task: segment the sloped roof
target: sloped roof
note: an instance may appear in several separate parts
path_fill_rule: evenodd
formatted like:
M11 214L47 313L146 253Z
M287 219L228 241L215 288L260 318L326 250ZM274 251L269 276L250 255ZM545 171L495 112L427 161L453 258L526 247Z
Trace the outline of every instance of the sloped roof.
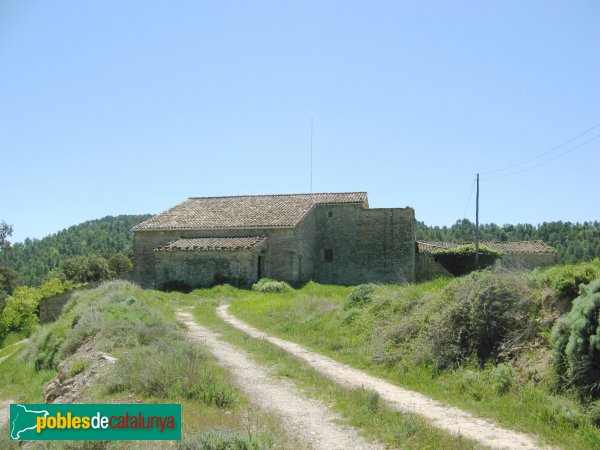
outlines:
M159 252L182 251L237 251L250 250L254 248L267 240L268 236L250 236L248 237L214 237L192 238L181 238L170 242L154 250Z
M290 228L295 227L312 207L318 204L357 204L368 207L368 200L366 192L354 192L350 193L330 193L308 194L238 196L226 197L196 197L190 198L182 203L133 227L133 231L152 230L251 228Z
M555 253L555 249L540 240L534 240L530 241L480 241L480 245L485 246L491 249L507 254L544 254ZM418 241L418 252L429 254L435 250L452 248L466 244L473 244L473 242L438 242Z

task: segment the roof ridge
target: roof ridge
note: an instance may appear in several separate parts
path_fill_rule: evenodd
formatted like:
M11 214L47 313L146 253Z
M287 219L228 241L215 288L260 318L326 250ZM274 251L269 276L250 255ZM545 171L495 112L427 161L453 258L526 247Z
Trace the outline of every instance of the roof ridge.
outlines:
M188 200L205 199L221 199L228 198L226 199L239 198L266 197L280 197L303 196L335 195L360 194L368 195L367 191L349 191L347 192L331 192L309 193L280 194L249 194L241 195L219 196L188 197Z

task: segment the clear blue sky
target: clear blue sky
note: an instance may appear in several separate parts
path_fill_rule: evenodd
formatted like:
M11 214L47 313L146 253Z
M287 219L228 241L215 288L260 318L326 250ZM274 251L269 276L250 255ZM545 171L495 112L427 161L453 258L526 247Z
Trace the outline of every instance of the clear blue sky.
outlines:
M482 172L481 221L501 223L600 220L600 138L530 171L488 181L482 174L518 163L547 151L600 122L600 3L596 0L561 1L271 1L50 1L0 0L0 146L1 176L0 219L14 225L13 241L42 236L83 221L116 214L157 213L191 196L309 192L310 122L314 118L314 192L367 190L372 207L413 206L418 219L432 225L450 225L464 215L475 172ZM600 133L600 127L544 157L551 158ZM474 197L466 213L474 220Z

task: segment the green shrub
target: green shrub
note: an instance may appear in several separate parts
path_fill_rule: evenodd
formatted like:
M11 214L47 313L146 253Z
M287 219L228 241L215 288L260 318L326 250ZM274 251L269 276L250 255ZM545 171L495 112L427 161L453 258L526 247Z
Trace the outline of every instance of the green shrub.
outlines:
M270 279L266 278L262 278L256 283L252 286L252 290L265 293L275 293L288 292L293 290L291 286L287 282Z
M445 302L440 305L440 311L437 317L429 324L428 333L431 349L431 354L439 368L455 365L465 358L472 355L477 357L482 361L497 354L504 340L527 324L529 310L534 298L533 291L522 277L515 273L486 271L473 273L465 277L456 280L448 286L443 294Z
M80 346L91 336L97 333L103 326L104 319L101 313L94 309L92 309L81 315L77 315L73 320L71 329L66 336L60 347L60 354L61 358L75 353Z
M510 364L502 363L493 368L490 374L493 387L496 392L501 395L506 394L510 389L512 385L513 381L514 373Z
M33 326L39 322L37 315L37 308L42 297L38 289L21 286L13 290L13 294L6 299L0 318L0 328L5 332L18 331L22 331L28 334L32 331Z
M62 280L58 278L52 278L45 282L40 288L40 293L42 298L46 298L74 289L76 285L70 281L66 280Z
M242 432L225 429L214 429L203 431L194 435L186 437L176 446L180 450L265 450L273 447L273 437L267 433L262 433L255 435L249 432Z
M600 400L595 400L597 401L594 401L589 404L587 409L586 414L591 423L592 423L596 426L600 426Z
M344 307L346 309L350 309L356 307L360 307L370 303L373 299L374 294L376 286L375 284L364 284L355 287L351 291L346 300Z
M66 330L64 330L60 327L54 327L51 329L44 329L35 336L34 337L34 343L36 350L31 353L34 357L34 366L37 371L56 368L60 357L60 348L65 338Z
M67 373L67 377L70 378L84 371L88 368L90 364L90 360L81 359L79 359L72 362L70 367Z
M545 421L558 426L563 425L568 425L574 427L578 427L585 419L585 417L574 402L566 398L556 397L552 396L547 398L540 413L541 418Z
M41 288L33 288L25 286L20 286L15 289L12 294L3 301L0 311L0 340L9 332L22 332L27 335L31 333L34 326L39 323L37 312L40 300L72 289L76 286L72 283L67 281L64 282L58 279L51 279L44 284Z
M600 323L599 319L600 309L600 279L581 288L581 295L573 301L573 306L570 312L558 320L553 329L552 335L554 363L561 385L566 388L573 386L584 396L600 397Z
M575 299L579 294L580 285L589 283L600 276L600 258L589 263L573 265L566 265L556 266L546 270L542 274L540 278L543 285L550 287L556 292L560 299L569 302Z

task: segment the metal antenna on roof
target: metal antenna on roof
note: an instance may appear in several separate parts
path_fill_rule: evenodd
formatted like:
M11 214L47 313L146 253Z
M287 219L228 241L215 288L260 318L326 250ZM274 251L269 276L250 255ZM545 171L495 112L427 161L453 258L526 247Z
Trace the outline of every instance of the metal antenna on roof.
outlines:
M311 127L310 132L311 130L310 137L310 193L312 193L313 177L313 119L311 116Z

